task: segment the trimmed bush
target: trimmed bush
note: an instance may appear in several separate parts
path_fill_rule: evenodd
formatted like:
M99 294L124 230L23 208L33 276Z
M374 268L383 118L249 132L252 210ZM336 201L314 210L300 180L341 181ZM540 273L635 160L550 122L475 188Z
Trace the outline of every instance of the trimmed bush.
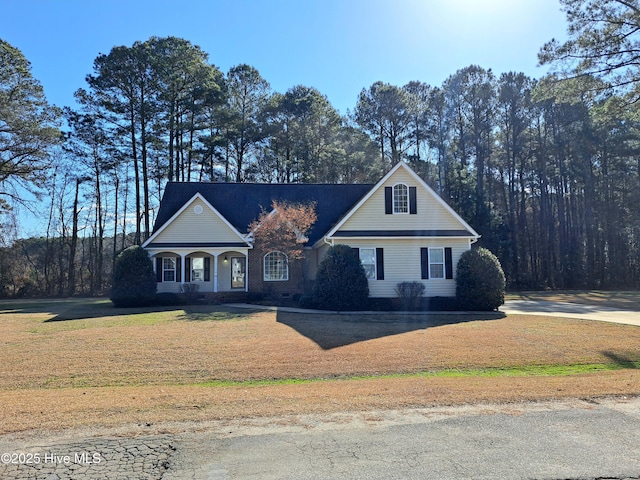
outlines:
M461 256L457 266L456 295L459 305L462 309L476 311L490 311L495 310L504 303L505 290L506 286L505 276L499 261L496 256L487 249L481 247L464 252Z
M313 303L318 308L330 310L359 310L366 307L369 295L368 281L363 267L356 251L347 245L336 245L330 248L319 266L313 290Z
M458 311L463 309L459 305L458 297L447 297L437 296L435 297L428 297L426 309L432 311Z
M315 309L316 307L313 296L309 293L305 293L298 299L297 303L300 308L311 309Z
M415 281L410 282L407 281L396 284L395 291L400 301L400 305L402 309L411 310L417 310L420 306L422 297L424 294L426 289L423 283Z
M145 306L153 304L156 298L156 290L157 286L155 276L153 269L153 264L146 251L139 246L132 246L121 252L116 259L113 280L110 297L115 307L128 307Z
M187 304L194 304L198 300L199 294L199 285L195 283L186 283L181 285L180 290L184 294L185 298Z
M155 304L161 306L173 306L184 305L185 301L179 297L176 293L168 292L162 292L156 294Z

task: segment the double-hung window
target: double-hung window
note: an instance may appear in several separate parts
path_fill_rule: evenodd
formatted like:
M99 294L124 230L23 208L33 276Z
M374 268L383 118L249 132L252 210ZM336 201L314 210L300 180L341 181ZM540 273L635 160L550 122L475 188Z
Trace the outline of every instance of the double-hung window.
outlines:
M429 275L431 279L445 279L445 261L444 248L429 248Z
M360 260L365 271L367 279L373 280L376 279L376 248L359 248L359 254Z
M176 281L176 257L164 257L163 259L162 266L163 270L162 277L163 282L172 282Z
M424 247L420 249L421 267L421 279L453 279L453 264L452 247Z

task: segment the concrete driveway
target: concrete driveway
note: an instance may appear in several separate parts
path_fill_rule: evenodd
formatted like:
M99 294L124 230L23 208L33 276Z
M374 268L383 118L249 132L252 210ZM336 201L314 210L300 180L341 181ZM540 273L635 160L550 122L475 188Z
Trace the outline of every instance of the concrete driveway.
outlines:
M640 311L623 310L593 305L542 300L507 300L504 305L500 307L500 311L509 314L523 314L553 316L559 317L610 322L617 323L640 326Z

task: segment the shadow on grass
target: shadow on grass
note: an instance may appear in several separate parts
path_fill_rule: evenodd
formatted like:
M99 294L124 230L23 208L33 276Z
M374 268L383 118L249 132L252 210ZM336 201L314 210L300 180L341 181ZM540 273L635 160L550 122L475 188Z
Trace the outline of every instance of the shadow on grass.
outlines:
M601 353L608 358L618 366L624 369L640 369L640 363L637 356L625 356L610 351L606 351Z
M216 305L187 305L165 306L153 306L129 308L115 308L110 300L106 298L69 298L71 299L23 300L19 301L13 300L0 302L0 313L13 314L29 314L51 316L43 323L115 317L121 316L158 313L163 312L176 312L176 320L197 321L216 321L237 319L252 315L256 311L248 310L240 312Z
M437 314L421 313L404 315L395 313L374 315L356 313L332 314L295 313L277 311L277 322L286 325L311 340L323 349L327 350L360 342L446 325L483 320L495 320L505 318L505 314L501 312L483 313Z

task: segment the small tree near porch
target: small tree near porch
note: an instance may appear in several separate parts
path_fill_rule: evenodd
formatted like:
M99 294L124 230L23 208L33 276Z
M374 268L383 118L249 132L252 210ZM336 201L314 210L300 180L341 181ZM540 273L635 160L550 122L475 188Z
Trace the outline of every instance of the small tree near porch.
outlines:
M261 257L271 252L280 252L285 255L289 263L304 260L304 247L308 240L307 235L317 219L315 208L315 203L301 204L273 200L270 212L263 208L260 216L249 225L249 230L253 236L255 250ZM303 275L306 269L302 268Z
M255 246L265 252L278 251L284 253L291 259L303 259L303 246L308 242L307 234L317 219L315 211L315 203L307 204L294 204L273 200L271 212L263 208L259 218L249 225L249 231L253 234Z

